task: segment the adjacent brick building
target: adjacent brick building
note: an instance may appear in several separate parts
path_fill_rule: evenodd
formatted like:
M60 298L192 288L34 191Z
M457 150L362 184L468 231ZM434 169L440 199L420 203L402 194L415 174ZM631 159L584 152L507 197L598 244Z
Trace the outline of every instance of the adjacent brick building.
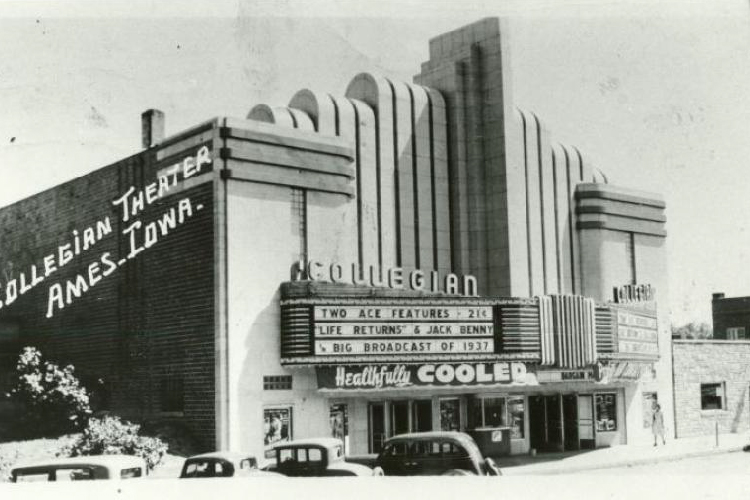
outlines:
M750 339L750 297L727 297L722 293L714 293L712 299L713 339L738 340L745 340Z
M677 438L701 435L709 435L715 433L717 424L719 433L736 433L750 430L750 341L706 340L680 340L674 339L673 345L675 416L675 433Z

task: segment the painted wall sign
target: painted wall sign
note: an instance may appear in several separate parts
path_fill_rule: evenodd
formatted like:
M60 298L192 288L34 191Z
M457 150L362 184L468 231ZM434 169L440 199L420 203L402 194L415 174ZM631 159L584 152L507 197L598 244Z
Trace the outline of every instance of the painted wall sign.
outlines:
M615 287L613 288L614 302L617 303L632 303L650 301L654 301L655 289L651 284L628 284Z
M377 305L313 305L313 330L315 354L323 356L342 355L429 354L495 353L493 314L491 306L422 305L409 306L390 304Z
M46 318L51 318L114 273L121 267L145 250L152 247L188 221L204 208L202 204L194 202L187 196L175 201L169 206L158 206L159 214L149 222L143 222L142 218L156 202L174 194L178 182L204 173L212 164L211 149L205 144L192 155L183 156L171 166L158 172L154 181L142 186L131 186L109 204L102 207L102 213L111 213L113 208L115 215L105 215L79 227L72 228L57 247L46 251L16 275L6 272L0 285L0 309L10 306L22 296L43 283L47 284ZM112 251L98 251L99 242L120 238L120 250L118 256ZM63 270L68 272L67 277L54 280ZM75 271L68 271L71 266L76 266ZM123 228L118 232L118 221Z
M475 277L470 275L459 276L452 273L442 275L437 271L424 271L419 269L407 271L400 267L388 268L380 268L376 266L367 266L361 267L355 263L345 266L339 263L326 264L315 260L311 260L306 263L301 261L294 263L291 268L291 281L310 280L399 289L409 289L417 291L429 291L435 293L441 292L450 295L478 296L477 282Z
M619 309L616 312L617 321L615 327L618 352L622 354L632 354L658 357L659 353L658 344L658 329L656 317L643 313Z
M361 391L417 387L424 386L464 386L510 384L527 384L527 369L525 363L515 362L501 362L497 363L456 363L409 365L401 364L332 366L316 367L319 389Z
M211 171L212 163L211 152L208 146L201 146L194 155L189 155L166 167L161 168L157 173L157 178L161 184L169 182L173 185L188 178Z

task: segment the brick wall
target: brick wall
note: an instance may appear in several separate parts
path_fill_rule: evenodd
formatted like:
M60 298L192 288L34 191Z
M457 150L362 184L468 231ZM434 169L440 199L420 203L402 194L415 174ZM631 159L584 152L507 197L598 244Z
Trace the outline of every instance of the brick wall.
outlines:
M155 244L129 259L129 236L121 232L135 220L124 221L120 209L111 203L133 186L139 189L156 180L156 172L165 162L157 162L152 149L0 209L0 324L5 329L18 327L18 339L0 344L0 357L6 387L19 349L27 344L39 347L47 359L74 364L79 375L89 386L99 388L94 404L135 420L175 418L185 421L207 449L214 447L214 401L213 184L209 181L159 199L136 217L144 226L187 197L194 208L200 203L203 208L159 238ZM9 304L8 285L14 280L19 289L22 272L26 283L31 281L31 265L36 266L37 276L44 277L44 256L58 254L60 245L70 243L74 251L77 234L81 250L77 255ZM184 387L184 412L163 413L160 394L162 380L168 373ZM112 230L89 248L83 251L84 230L108 219ZM90 288L67 303L66 282L82 276ZM56 306L48 317L51 288L60 283L65 302ZM88 274L93 264L98 281L92 286ZM137 236L143 245L143 231Z
M707 341L673 340L674 390L677 437L683 437L714 434L717 420L720 433L744 432L750 429L750 412L748 408L750 384L750 341L725 341L717 340ZM725 410L701 410L701 383L725 383Z

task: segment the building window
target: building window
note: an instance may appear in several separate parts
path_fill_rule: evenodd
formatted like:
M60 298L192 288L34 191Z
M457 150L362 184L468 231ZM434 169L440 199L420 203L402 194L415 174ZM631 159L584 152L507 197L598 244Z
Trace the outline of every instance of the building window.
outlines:
M292 375L280 375L278 376L263 376L263 390L292 390Z
M298 247L293 249L294 253L293 258L302 262L307 262L307 220L306 197L306 192L301 189L291 189L291 231L292 235L298 238Z
M274 445L292 440L292 406L280 406L274 407L264 408L264 436L265 458L274 458Z
M595 394L596 420L596 430L599 432L608 432L617 430L617 409L616 400L617 398L615 393Z
M746 338L745 331L745 327L729 327L726 331L726 340L742 340Z
M626 243L626 260L629 272L628 278L631 285L636 283L636 268L635 245L635 237L634 233L629 233Z
M184 412L184 390L182 377L175 375L168 375L162 379L161 383L160 398L160 403L161 411L166 412Z
M470 412L469 420L474 428L497 427L507 427L511 429L511 437L514 439L523 439L525 435L524 417L525 409L524 396L508 396L506 397L486 397L473 399L469 408Z
M701 384L701 410L723 410L725 407L724 394L725 396L725 385L722 381L721 383L713 383Z

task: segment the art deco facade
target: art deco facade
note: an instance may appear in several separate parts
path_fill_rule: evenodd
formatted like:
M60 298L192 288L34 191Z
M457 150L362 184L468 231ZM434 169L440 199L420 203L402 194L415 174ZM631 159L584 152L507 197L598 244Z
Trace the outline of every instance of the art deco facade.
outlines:
M208 448L235 448L259 452L282 439L332 435L345 439L348 453L378 452L386 436L413 430L461 429L474 433L486 449L499 453L572 449L649 440L650 403L657 398L669 420L672 414L670 340L666 314L664 202L659 195L614 186L573 147L557 144L535 114L516 109L512 101L508 33L497 19L487 19L430 40L430 57L411 84L364 72L353 77L342 94L301 89L285 105L257 104L244 119L216 118L168 138L160 137L160 113L144 114L145 151L0 210L0 245L6 268L0 317L7 349L35 343L52 357L75 363L87 378L105 380L100 403L113 411L136 418L176 419L188 425ZM9 302L8 283L29 280L32 267L42 279ZM108 223L112 229L75 251L76 235ZM647 283L658 295L639 294ZM47 254L56 268L47 274Z

